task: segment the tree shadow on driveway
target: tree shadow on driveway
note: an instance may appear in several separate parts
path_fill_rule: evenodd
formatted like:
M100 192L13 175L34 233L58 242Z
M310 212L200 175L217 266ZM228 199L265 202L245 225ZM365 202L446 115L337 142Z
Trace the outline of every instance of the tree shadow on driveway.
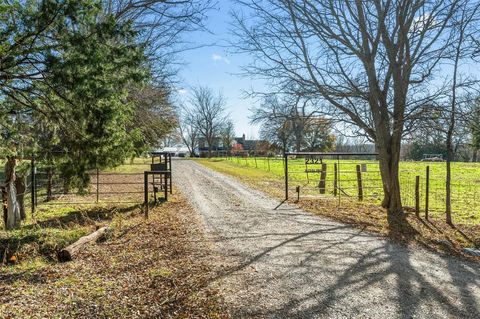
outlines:
M239 317L300 318L359 317L384 318L440 317L449 318L478 318L480 314L479 306L480 294L480 269L478 264L459 260L446 256L440 256L421 250L412 250L346 225L317 220L316 229L306 232L289 232L263 233L256 228L253 233L243 233L236 236L219 238L221 247L236 247L231 250L242 261L222 272L217 279L225 280L236 289L240 299L233 312ZM238 242L251 242L252 251L239 249ZM315 222L309 219L298 223L306 223L306 227L315 227ZM246 282L244 286L236 282L239 278ZM250 268L257 270L251 273Z

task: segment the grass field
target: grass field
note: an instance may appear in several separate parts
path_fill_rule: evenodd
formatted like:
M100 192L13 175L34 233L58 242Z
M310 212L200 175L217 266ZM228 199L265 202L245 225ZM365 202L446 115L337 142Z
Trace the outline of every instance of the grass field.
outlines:
M373 160L322 159L326 166L325 193L320 195L319 186L321 164L305 164L305 159L288 159L290 197L296 197L295 189L300 185L300 198L326 198L338 200L340 203L358 199L357 165L361 166L364 201L379 203L383 194L378 162ZM428 165L430 170L429 211L430 216L441 218L445 209L445 163L439 162L402 162L400 168L400 179L403 205L413 208L415 204L415 185L416 175L420 177L419 191L420 195L420 210L423 215L425 211L426 177L426 169ZM452 163L452 198L454 222L469 225L480 225L480 206L478 202L480 198L480 163ZM233 167L247 167L252 169L252 174L256 171L262 171L267 172L269 176L282 182L284 178L284 163L283 158L247 157L232 157L227 159L219 158L213 160L219 165ZM335 163L338 171L337 188L337 196L334 197ZM310 172L306 173L307 168Z

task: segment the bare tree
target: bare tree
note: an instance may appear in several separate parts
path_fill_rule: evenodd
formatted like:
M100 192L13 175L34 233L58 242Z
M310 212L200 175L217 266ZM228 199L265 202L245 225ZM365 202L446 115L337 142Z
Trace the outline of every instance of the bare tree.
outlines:
M318 101L292 94L291 95L281 94L269 94L264 97L264 100L260 107L251 109L251 113L250 119L252 124L263 124L265 134L274 129L279 131L280 136L273 131L263 137L270 136L272 144L279 137L282 144L286 144L281 148L286 149L288 144L293 140L293 146L296 151L301 151L302 146L305 142L305 137L306 131L310 124L313 124L314 119L319 118L319 108L317 104Z
M309 120L304 130L303 141L305 151L323 151L321 152L329 151L333 149L335 144L335 136L331 132L331 122L322 117L314 117Z
M220 130L220 135L222 142L224 148L228 151L230 151L231 147L231 145L235 137L235 128L233 122L230 120L226 120L226 121Z
M200 137L204 138L208 148L208 156L211 157L212 152L215 140L218 136L222 127L227 119L225 112L225 99L221 93L215 94L211 88L200 86L192 88L192 93L189 100L190 108L190 112L194 119L194 125L199 133Z
M196 117L191 113L189 109L183 107L180 115L179 116L179 128L180 134L184 143L187 147L189 151L191 157L195 157L195 149L198 143L199 131L196 124Z
M457 105L462 103L458 98L458 93L467 91L476 82L460 77L460 65L462 60L470 58L474 53L472 43L467 42L475 32L472 27L477 17L478 3L468 0L461 2L461 10L453 16L454 27L453 28L454 47L451 59L453 63L450 100L447 119L448 129L446 133L446 147L447 151L446 164L446 222L452 225L451 190L451 163L453 159L454 151L453 139L456 127L458 107Z
M388 220L391 227L405 222L400 194L399 175L399 165L401 141L409 122L415 120L425 103L436 96L432 89L426 89L427 82L435 76L451 42L448 36L452 16L459 8L461 0L420 0L404 1L382 0L370 1L320 0L301 1L285 0L265 0L261 1L238 1L252 12L251 16L246 17L240 13L234 13L237 41L233 45L241 52L249 53L255 56L255 62L245 68L248 74L258 74L270 78L278 91L289 91L293 82L307 96L315 96L326 101L331 113L363 130L375 144L378 152L384 193L382 205L388 209Z
M176 58L177 53L197 47L199 45L192 42L191 38L186 38L185 35L198 31L205 30L204 22L207 18L206 13L215 6L215 1L209 0L171 0L167 1L163 0L104 0L104 6L106 13L111 14L117 19L121 21L132 21L134 26L139 32L139 40L146 45L146 53L150 60L154 77L157 82L164 82L172 80L172 76L176 74L176 68L175 66L178 62Z
M480 149L480 98L477 97L471 101L468 106L469 112L469 116L467 120L468 122L468 128L470 132L471 138L470 145L472 149L472 162L477 162L478 156Z

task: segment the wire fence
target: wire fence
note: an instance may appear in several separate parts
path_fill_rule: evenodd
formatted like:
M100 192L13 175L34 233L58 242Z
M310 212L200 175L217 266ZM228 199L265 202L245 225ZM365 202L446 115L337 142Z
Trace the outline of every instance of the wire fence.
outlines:
M84 187L70 181L62 175L59 169L31 159L18 161L19 166L23 169L18 171L17 177L24 180L23 186L25 190L21 192L17 192L17 196L23 196L25 211L34 215L36 208L43 206L49 206L96 205L130 205L145 204L148 200L148 194L154 194L155 203L159 194L159 198L166 197L167 191L172 193L171 166L171 157L160 152L152 157L138 158L112 169L99 170L95 169L87 172L87 179ZM159 168L158 173L146 175L144 173ZM0 171L0 179L4 180L4 173Z
M375 156L371 154L330 155L326 154L309 155L291 154L286 157L270 154L260 154L250 151L237 151L235 152L218 154L220 158L227 160L230 164L262 170L269 172L278 179L285 179L285 160L287 160L288 193L300 199L313 199L334 200L340 205L347 201L361 201L375 203L380 203L383 198L383 189L379 163ZM405 208L420 215L441 217L445 213L446 205L446 162L406 162L400 162L400 169L399 174L402 202ZM480 198L480 163L468 163L454 162L452 166L451 197L452 207L452 214L457 222L468 224L480 224L480 206L478 202Z

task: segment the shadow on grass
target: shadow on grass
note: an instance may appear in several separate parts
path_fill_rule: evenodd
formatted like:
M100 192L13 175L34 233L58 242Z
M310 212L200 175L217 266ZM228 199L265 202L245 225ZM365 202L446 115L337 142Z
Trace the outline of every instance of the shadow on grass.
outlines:
M0 265L18 262L22 259L31 257L40 256L44 257L49 261L55 261L56 252L60 249L68 245L76 240L90 231L89 226L94 226L95 224L112 220L114 216L118 214L123 215L131 213L142 205L135 204L130 206L120 207L93 207L86 209L80 209L58 216L39 221L35 223L26 225L17 230L0 233Z
M70 212L63 216L55 217L40 221L34 224L28 225L24 227L26 229L39 227L42 228L63 228L66 226L73 226L78 225L82 226L103 221L111 220L115 214L125 214L133 212L136 209L142 206L138 204L122 207L94 207L86 209L80 209Z

